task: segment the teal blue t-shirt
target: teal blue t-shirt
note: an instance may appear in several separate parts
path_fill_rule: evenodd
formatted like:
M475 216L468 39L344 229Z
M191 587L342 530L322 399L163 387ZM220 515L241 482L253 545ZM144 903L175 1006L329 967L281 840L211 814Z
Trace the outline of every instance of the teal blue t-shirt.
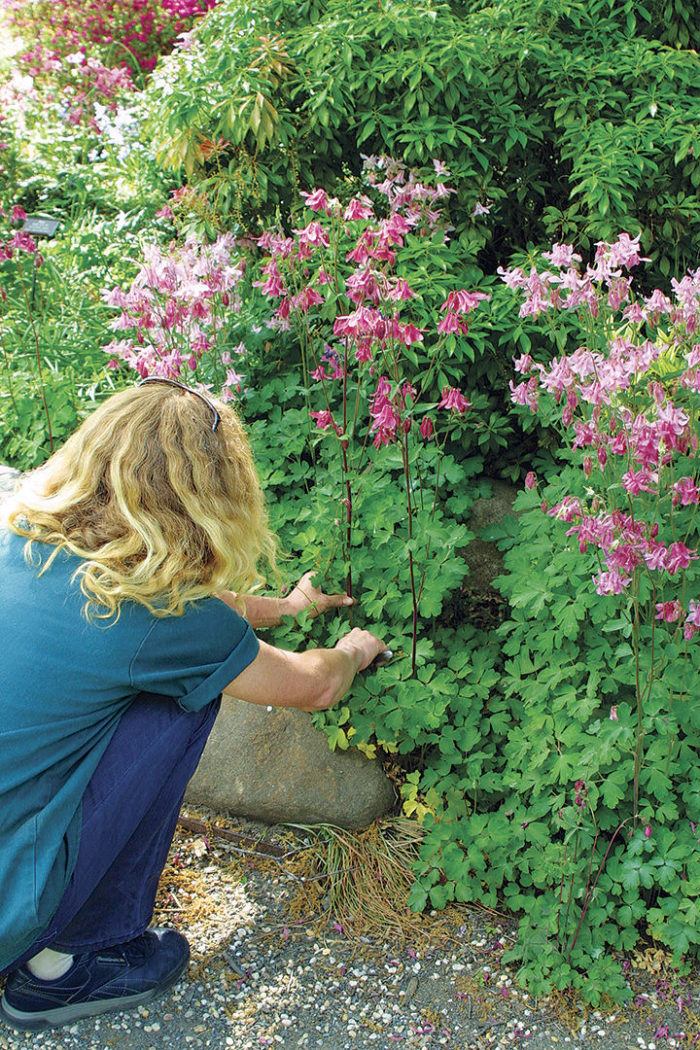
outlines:
M107 626L102 620L87 621L79 581L71 580L80 560L62 552L43 575L24 559L25 539L0 528L0 969L12 963L49 923L75 866L80 835L82 795L124 711L141 691L169 696L185 710L196 711L211 701L257 656L258 642L248 622L215 597L192 604L182 616L154 617L143 605L123 602L119 619ZM46 560L53 549L37 543L32 548Z

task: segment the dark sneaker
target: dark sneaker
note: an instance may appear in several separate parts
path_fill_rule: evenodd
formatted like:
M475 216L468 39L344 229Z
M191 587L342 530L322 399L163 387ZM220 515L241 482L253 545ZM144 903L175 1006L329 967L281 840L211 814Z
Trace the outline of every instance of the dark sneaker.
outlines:
M21 967L9 975L0 1005L0 1012L6 1021L16 1028L24 1030L36 1030L64 1024L109 1011L129 1009L151 1000L177 981L186 969L189 961L189 946L184 936L172 929L153 928L134 940L118 946L76 955L73 964L66 974L56 980L46 981L35 978L26 967Z

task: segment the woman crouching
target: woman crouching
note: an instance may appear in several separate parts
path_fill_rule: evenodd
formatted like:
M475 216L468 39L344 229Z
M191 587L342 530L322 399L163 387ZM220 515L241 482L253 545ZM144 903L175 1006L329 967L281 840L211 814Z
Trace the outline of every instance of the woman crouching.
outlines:
M253 596L262 559L274 569L274 547L247 438L233 409L170 380L150 379L107 400L45 465L24 481L10 503L0 535L0 634L3 640L0 685L0 975L9 973L0 1011L15 1028L38 1029L144 1003L174 983L187 967L190 952L185 937L171 929L150 928L157 886L173 836L185 789L196 767L224 693L254 703L318 710L334 704L385 646L373 634L354 628L332 648L289 653L258 640L252 628L278 623L282 615L352 604L346 595L326 595L305 577L286 599Z

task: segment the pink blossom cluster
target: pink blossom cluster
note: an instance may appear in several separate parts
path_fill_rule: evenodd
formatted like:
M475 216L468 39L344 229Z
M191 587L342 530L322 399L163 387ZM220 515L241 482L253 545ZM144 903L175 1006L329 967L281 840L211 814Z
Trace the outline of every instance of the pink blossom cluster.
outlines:
M265 232L256 242L265 254L255 286L276 305L271 325L284 330L307 327L306 317L314 307L324 307L330 299L341 304L332 322L335 362L330 374L319 360L311 376L321 383L334 379L346 382L349 359L369 365L372 376L378 360L384 367L388 356L400 356L404 350L424 341L427 329L402 316L409 303L419 298L406 277L394 273L398 252L405 246L407 234L435 237L439 229L447 240L441 206L453 191L443 183L429 187L404 165L389 158L366 157L365 162L366 181L382 202L380 209L366 194L359 194L343 206L320 187L302 195L312 218L287 236L272 230ZM370 400L370 432L377 447L388 443L411 427L405 411L409 385L381 374ZM468 314L490 296L462 289L451 292L440 309L444 316L437 326L437 335L466 334ZM446 388L437 407L463 414L470 405L457 388ZM329 391L325 391L327 408L313 414L320 429L333 427ZM426 441L433 435L434 424L427 416L419 428ZM439 175L449 175L440 161L435 167ZM415 390L408 399L412 407L415 401Z
M622 594L639 572L649 573L655 590L673 585L698 558L695 516L700 499L695 461L698 453L697 396L700 391L700 344L697 337L700 318L700 269L671 282L671 297L658 289L638 298L632 289L632 277L622 273L641 262L639 239L622 234L614 244L598 243L594 263L581 270L581 258L569 245L556 245L543 256L552 268L544 271L515 269L501 272L502 280L525 295L521 316L574 309L591 334L601 330L605 335L543 364L524 353L513 362L524 381L511 383L511 399L537 413L541 399L555 406L573 450L578 450L591 499L590 510L575 496L570 495L548 512L573 525L566 535L576 536L582 554L591 545L599 550L603 565L594 579L599 594ZM655 603L656 618L668 623L682 622L687 640L700 630L700 611L695 601L676 598Z
M96 118L96 107L101 107L112 113L116 112L119 100L126 94L134 91L135 87L131 74L124 66L108 66L100 58L77 47L73 52L63 54L39 42L19 57L19 62L37 86L28 93L25 88L14 101L23 110L30 100L37 101L42 99L57 104L59 115L70 125L88 127L99 136L103 132Z
M370 406L370 416L372 420L369 433L375 433L374 444L376 448L383 444L388 444L395 439L399 428L409 431L411 424L410 418L403 415L408 400L413 403L416 397L416 389L406 381L392 397L391 383L386 376L380 376L375 393Z
M144 263L127 292L118 287L103 291L103 301L121 311L111 324L112 330L131 334L109 343L103 350L111 356L109 367L118 368L123 361L143 377L154 375L178 378L185 367L195 374L202 356L216 349L224 341L227 320L240 309L240 298L236 290L244 271L244 264L231 256L236 243L233 234L225 233L212 244L202 243L193 236L188 237L183 246L164 253L156 244L144 247ZM227 367L221 397L229 401L245 379L232 366L231 350L220 354L220 363ZM246 350L242 344L233 350L240 355Z
M597 317L602 303L606 302L611 309L616 310L630 299L631 278L622 273L644 260L640 254L639 237L633 238L623 232L614 244L597 242L594 262L582 271L578 265L582 258L568 245L555 244L550 252L543 253L543 257L552 264L553 270L541 270L533 264L528 275L521 267L505 269L499 266L498 274L510 288L523 290L525 294L520 310L520 317L532 316L537 317L540 313L560 309L568 310L586 308L593 317ZM642 319L655 310L653 302L651 307L628 308L632 320Z
M38 250L37 241L29 234L16 229L11 235L4 239L0 239L0 263L14 259L16 253L23 253L34 256L34 265L39 266L44 262ZM14 205L9 213L0 205L0 217L9 221L12 225L16 225L26 220L27 216L23 208L18 205Z
M37 45L43 52L36 70L45 72L54 56L59 60L71 52L82 51L85 55L130 53L143 71L148 72L153 69L160 54L168 51L177 37L191 28L193 22L214 6L218 0L119 0L118 4L105 0L35 0L30 5L24 0L0 0L0 4L8 14L9 20L24 40L35 44L27 55L37 61Z

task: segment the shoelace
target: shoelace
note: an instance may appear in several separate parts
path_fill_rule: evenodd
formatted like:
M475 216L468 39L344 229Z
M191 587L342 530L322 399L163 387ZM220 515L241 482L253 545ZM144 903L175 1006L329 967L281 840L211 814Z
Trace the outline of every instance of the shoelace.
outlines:
M108 961L122 961L128 965L139 965L146 961L151 953L150 947L150 943L146 935L142 935L134 940L121 945L114 946L103 950L99 954L99 958Z

